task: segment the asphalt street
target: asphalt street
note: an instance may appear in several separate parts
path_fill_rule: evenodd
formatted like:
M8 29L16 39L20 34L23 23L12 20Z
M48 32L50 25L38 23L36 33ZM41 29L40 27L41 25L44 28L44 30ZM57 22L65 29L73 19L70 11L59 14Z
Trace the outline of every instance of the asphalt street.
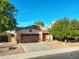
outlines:
M79 51L73 51L75 52L70 52L59 54L55 54L43 56L38 57L34 58L29 58L32 59L79 59Z

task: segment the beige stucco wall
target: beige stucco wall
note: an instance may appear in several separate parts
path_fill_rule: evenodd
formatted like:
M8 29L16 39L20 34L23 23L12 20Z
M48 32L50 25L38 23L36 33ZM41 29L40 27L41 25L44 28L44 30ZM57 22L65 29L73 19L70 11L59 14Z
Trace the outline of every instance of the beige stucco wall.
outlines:
M14 44L17 44L16 35L16 33L13 33L14 36L12 37L10 34L8 37L8 41Z

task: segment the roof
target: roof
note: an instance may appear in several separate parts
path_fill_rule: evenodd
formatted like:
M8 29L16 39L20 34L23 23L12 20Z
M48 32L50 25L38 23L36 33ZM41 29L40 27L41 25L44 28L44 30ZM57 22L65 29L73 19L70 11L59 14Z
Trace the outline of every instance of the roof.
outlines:
M32 26L22 27L18 27L14 30L17 31L24 29L29 29L27 28L31 29L34 29L39 30L45 33L48 33L48 29L46 27L42 27L35 25L30 25Z
M18 31L22 29L29 29L27 28L31 29L34 29L41 30L40 27L41 26L34 25L30 25L32 26L22 27L18 27L14 30L17 31Z

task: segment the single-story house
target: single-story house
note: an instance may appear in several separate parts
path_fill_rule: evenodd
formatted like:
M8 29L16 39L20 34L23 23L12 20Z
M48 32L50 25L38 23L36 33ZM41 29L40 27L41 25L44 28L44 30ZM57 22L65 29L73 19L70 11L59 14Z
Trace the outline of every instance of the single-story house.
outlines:
M31 25L31 26L24 27L20 27L16 28L15 33L16 31L16 37L18 42L23 43L36 42L42 41L49 40L49 34L46 28L35 25Z

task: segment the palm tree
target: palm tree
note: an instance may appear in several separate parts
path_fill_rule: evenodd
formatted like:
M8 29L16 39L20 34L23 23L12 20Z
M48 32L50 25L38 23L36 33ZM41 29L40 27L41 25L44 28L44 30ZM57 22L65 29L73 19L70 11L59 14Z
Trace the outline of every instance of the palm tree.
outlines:
M43 27L44 26L44 22L41 20L37 21L34 22L35 25L42 26Z

